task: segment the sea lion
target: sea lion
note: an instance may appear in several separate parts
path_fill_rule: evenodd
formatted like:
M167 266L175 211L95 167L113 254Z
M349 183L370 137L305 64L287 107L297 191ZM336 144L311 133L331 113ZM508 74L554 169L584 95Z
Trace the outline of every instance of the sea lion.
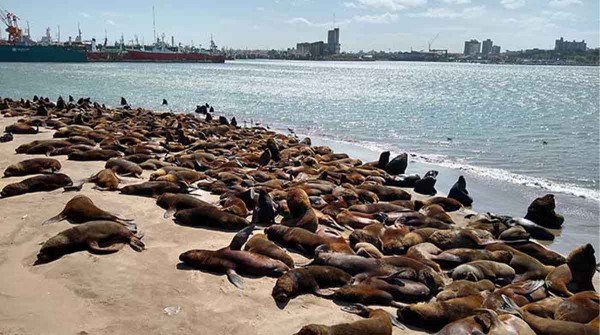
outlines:
M355 280L355 284L359 284L366 285L374 289L384 291L390 294L395 301L407 302L410 303L427 300L431 297L432 292L428 286L420 282L402 278L404 275L402 271L399 271L398 273L387 276L373 276L369 277L359 276L357 280Z
M485 279L488 279L496 283L502 283L506 284L512 282L516 274L514 269L507 264L486 260L478 260L457 266L451 273L453 280L464 279L477 281Z
M457 182L453 185L448 193L448 197L456 200L466 207L471 207L473 200L466 188L466 181L463 176L459 176Z
M439 330L448 323L467 317L473 314L476 309L480 307L484 298L479 294L469 296L434 302L413 304L399 308L397 312L398 318L405 323L430 330Z
M188 184L181 182L176 183L165 181L149 181L138 184L128 185L120 189L121 194L144 196L149 197L157 197L164 193L188 193Z
M486 334L486 330L489 329L491 322L485 318L482 318L477 315L472 315L449 323L440 330L436 335L454 335L458 334L471 335L477 335Z
M405 153L401 153L395 157L384 166L385 171L391 175L397 175L404 174L406 170L408 163L408 155ZM387 157L389 160L389 151ZM383 167L377 166L381 169ZM380 161L381 163L381 158Z
M123 176L141 177L143 170L138 164L121 158L111 158L105 163L105 168L112 169L116 173Z
M575 249L568 255L566 264L561 265L557 267L547 275L546 280L549 289L553 292L563 296L570 296L574 293L585 291L594 290L593 281L593 277L597 266L594 249L590 243Z
M282 261L285 264L292 269L294 268L294 262L291 256L283 249L278 246L274 243L269 240L266 235L262 234L258 234L250 238L246 244L244 250L264 255L268 257Z
M31 125L25 123L21 123L19 122L5 127L5 132L15 134L37 134L39 131L39 126L36 126L35 128Z
M179 210L175 213L175 222L181 225L193 227L204 227L218 229L228 231L238 231L249 226L251 224L244 218L221 210L215 206L204 206L194 208Z
M215 208L215 206L209 203L190 195L178 193L171 193L167 192L160 195L157 199L156 204L160 207L166 210L163 218L169 218L177 211L194 208Z
M443 290L439 292L436 296L436 301L443 301L455 298L463 297L478 294L483 291L492 291L495 289L495 285L491 280L486 279L474 282L466 280L456 280L449 284L445 286Z
M42 225L51 224L66 220L73 223L84 223L90 221L114 221L127 226L131 226L133 219L126 219L119 216L103 210L97 207L90 198L82 195L78 195L67 202L63 210L55 216L43 222Z
M62 166L61 166L60 162L55 159L47 158L34 158L25 160L7 167L4 172L4 177L19 176L23 176L33 174L54 173L60 170Z
M303 268L292 269L284 274L283 276L279 277L272 291L272 296L278 305L284 305L292 299L302 294L311 293L320 296L324 294L319 290L327 288L336 287L348 284L353 279L350 275L342 270L334 267L328 266L311 265Z
M502 307L503 312L515 314L522 317L534 331L537 335L560 335L567 334L580 335L597 334L600 330L599 318L598 316L588 323L581 323L569 321L556 320L540 317L521 308L513 301L509 298L503 295L503 299L505 303Z
M528 208L525 218L534 222L542 226L553 229L560 229L564 221L564 217L561 215L555 212L555 199L553 194L548 194L544 196L537 198L532 202Z
M359 304L341 308L343 310L363 316L368 320L361 320L350 323L346 323L330 326L315 324L311 324L303 327L296 335L380 335L392 335L393 326L403 329L406 328L398 320L383 309L371 309Z
M438 176L438 171L432 170L426 173L424 177L418 180L414 184L414 188L413 188L416 193L433 196L433 195L437 194L437 190L435 188L436 181L437 174Z
M7 185L3 188L0 194L3 198L29 193L45 191L52 191L73 184L72 180L66 175L58 173L60 174L52 174L35 176L25 179L20 182Z
M517 242L511 242L509 245L513 248L525 253L537 259L546 265L559 266L566 263L566 258L560 254L549 249L541 244L534 241L521 241Z
M125 243L129 244L133 250L140 252L145 249L145 245L141 240L142 236L137 236L130 230L121 224L113 221L90 221L79 225L75 226L61 232L44 243L39 252L36 259L35 265L49 262L57 259L68 253L86 248L91 252L98 253L112 253L121 249Z
M443 250L458 248L479 248L488 243L494 241L494 236L485 230L464 228L464 229L438 230L429 236L428 241L434 244L438 247Z
M526 322L520 318L513 315L507 314L498 315L493 309L480 308L475 310L478 313L485 313L490 320L490 325L487 334L490 335L537 335Z
M486 249L492 251L498 251L502 250L512 253L512 258L508 264L519 274L516 279L519 281L543 279L555 268L552 266L546 266L536 259L505 244L497 243L497 244L486 245Z
M451 217L447 214L442 206L435 204L431 204L421 209L426 216L435 219L439 220L445 223L451 224L455 224Z
M263 225L270 225L275 224L275 219L276 215L275 206L271 197L267 191L263 189L258 189L258 201L256 206L253 210L252 215L252 223Z
M430 258L440 264L445 268L452 268L458 265L477 260L490 260L508 264L513 256L510 252L501 250L497 251L493 251L481 249L459 248L446 250L436 255L432 255Z
M543 280L527 280L525 281L519 281L502 287L497 289L491 293L486 295L482 307L495 310L499 310L502 306L504 304L502 296L506 296L516 302L520 307L530 303L544 299L548 297L548 293Z
M79 181L70 186L64 187L65 191L81 191L84 184L90 182L96 184L93 188L102 191L114 191L119 189L118 187L121 181L114 172L113 170L109 169L104 169L88 178Z
M112 150L96 149L98 150L83 151L79 151L73 152L68 155L68 160L83 161L107 161L111 158L124 156L121 152Z
M327 243L326 239L314 233L302 228L290 227L276 224L268 227L264 230L269 239L270 240L283 245L286 247L295 249L309 255L314 254L316 248L319 246Z
M564 300L559 304L554 312L554 319L559 320L576 322L581 323L589 323L600 314L600 293L593 291L584 291L575 294L572 296Z
M243 290L243 280L240 275L279 277L290 269L288 266L282 262L263 255L241 250L242 245L245 243L254 229L254 225L246 227L238 232L232 240L229 246L215 251L195 249L180 254L179 260L185 264L199 270L208 271L226 274L231 283L237 287Z
M315 212L310 203L310 200L306 192L300 188L293 188L287 192L286 200L290 213L290 218L282 221L282 224L291 227L296 227L303 228L309 231L314 232L318 229L318 219Z

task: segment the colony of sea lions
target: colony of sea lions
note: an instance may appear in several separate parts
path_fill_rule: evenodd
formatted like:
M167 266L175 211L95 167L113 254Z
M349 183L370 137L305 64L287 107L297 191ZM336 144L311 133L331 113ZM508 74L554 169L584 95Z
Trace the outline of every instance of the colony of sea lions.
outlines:
M530 334L587 333L600 331L598 294L591 283L597 266L593 245L577 247L566 258L535 241L554 239L551 229L560 229L565 219L556 212L555 197L549 194L533 200L523 218L469 211L473 200L462 175L445 198L435 189L438 171L429 171L423 176L406 174L408 154L401 154L390 160L390 152L383 152L378 161L366 163L294 135L284 135L259 126L239 127L236 120L214 116L214 107L199 105L195 113L157 113L128 105L123 97L120 108L110 108L85 98L53 101L35 96L33 101L1 99L0 111L4 116L20 118L5 130L12 136L28 136L43 131L52 131L54 140L36 140L18 147L16 154L64 156L73 161L106 161L105 168L87 179L73 183L56 160L42 157L24 160L5 169L4 177L36 175L3 187L2 198L63 188L75 192L87 182L94 182L98 190L134 196L154 197L168 222L200 229L213 229L235 233L230 243L216 250L180 250L180 267L223 274L238 288L244 287L244 278L277 277L272 291L273 303L283 309L302 293L351 304L343 309L364 316L363 320L335 325L306 325L297 334L392 334L392 327L417 327L445 334ZM133 221L97 207L89 197L76 196L48 223L64 220L77 224L44 242L38 254L36 264L47 263L69 253L82 250L98 253L116 252L126 244L141 252L145 247ZM220 196L219 203L204 202L195 195L198 189ZM143 179L144 170L152 171L149 179L122 186L119 175ZM298 252L309 259L303 264L296 263L289 253ZM366 305L388 306L381 310Z

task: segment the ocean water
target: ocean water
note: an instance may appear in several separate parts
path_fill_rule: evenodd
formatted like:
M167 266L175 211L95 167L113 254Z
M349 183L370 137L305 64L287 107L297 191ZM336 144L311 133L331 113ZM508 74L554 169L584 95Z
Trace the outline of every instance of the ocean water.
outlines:
M169 110L192 112L196 105L207 102L215 106L218 115L236 116L239 124L257 122L284 131L292 127L296 133L320 138L329 143L352 144L371 153L369 158L382 150L411 152L417 167L433 166L471 176L478 184L468 184L486 194L503 187L516 188L523 198L517 205L510 193L476 203L483 210L513 212L522 216L532 198L547 193L557 193L557 199L564 204L563 211L575 213L570 217L578 228L572 233L588 235L596 242L598 237L598 207L600 203L600 73L598 67L522 66L395 62L315 62L283 61L235 61L222 64L22 64L0 63L0 97L31 97L35 94L55 98L60 95L87 96L110 105L116 105L122 95L133 105L159 109L163 98L169 101ZM443 192L456 180L449 171ZM498 203L513 204L507 207Z

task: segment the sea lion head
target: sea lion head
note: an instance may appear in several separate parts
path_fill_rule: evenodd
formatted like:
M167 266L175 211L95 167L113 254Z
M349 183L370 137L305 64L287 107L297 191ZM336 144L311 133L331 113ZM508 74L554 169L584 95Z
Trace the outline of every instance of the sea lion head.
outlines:
M464 264L455 268L452 272L452 279L457 280L463 279L473 281L478 281L484 279L485 277L481 270L473 265Z
M567 259L567 263L570 269L579 272L586 272L591 271L592 268L595 272L596 266L595 250L592 245L588 243L575 249L568 255Z
M28 190L27 186L21 183L13 183L15 184L10 184L4 187L0 193L0 196L4 198L7 197L13 196L25 193Z
M4 172L4 176L7 177L15 176L16 172L17 174L20 168L21 168L21 164L16 164L14 165L10 165L9 168L8 166Z
M34 265L47 263L57 259L64 254L65 249L70 243L69 238L63 234L58 234L45 242L37 255L37 259Z

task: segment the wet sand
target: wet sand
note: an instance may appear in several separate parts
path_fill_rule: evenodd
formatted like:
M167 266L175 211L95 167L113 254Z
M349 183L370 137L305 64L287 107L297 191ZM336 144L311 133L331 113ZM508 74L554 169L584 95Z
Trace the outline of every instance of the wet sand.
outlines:
M25 334L155 334L294 334L305 324L318 323L330 325L358 320L362 317L341 311L340 306L331 301L308 295L301 296L293 300L281 311L270 295L276 280L271 278L244 278L245 290L238 290L222 275L177 269L179 254L193 248L217 249L228 245L234 234L180 226L163 217L164 211L155 204L155 199L91 190L92 184L86 184L79 193L57 191L33 193L0 200L0 317L0 335ZM94 255L84 251L67 255L56 261L44 265L32 266L43 241L73 226L65 221L53 225L41 226L43 221L59 213L67 202L78 193L88 196L101 208L135 219L147 248L139 254L127 246L117 253L106 255ZM14 142L0 143L0 172L10 165L34 156L16 155L14 149L19 145L38 139L50 139L53 132L45 130L38 135L15 135ZM104 162L76 162L66 160L66 156L56 156L63 165L62 172L70 176L74 181L88 177L104 168ZM27 177L0 178L0 187L22 180ZM16 118L0 118L0 129L16 121ZM181 307L176 315L167 315L163 309L170 307ZM216 202L219 198L201 191L203 200ZM421 332L395 329L393 334L424 334ZM296 261L307 261L304 257L292 253ZM127 182L138 183L139 179L125 178ZM144 178L148 180L149 172L144 171Z

